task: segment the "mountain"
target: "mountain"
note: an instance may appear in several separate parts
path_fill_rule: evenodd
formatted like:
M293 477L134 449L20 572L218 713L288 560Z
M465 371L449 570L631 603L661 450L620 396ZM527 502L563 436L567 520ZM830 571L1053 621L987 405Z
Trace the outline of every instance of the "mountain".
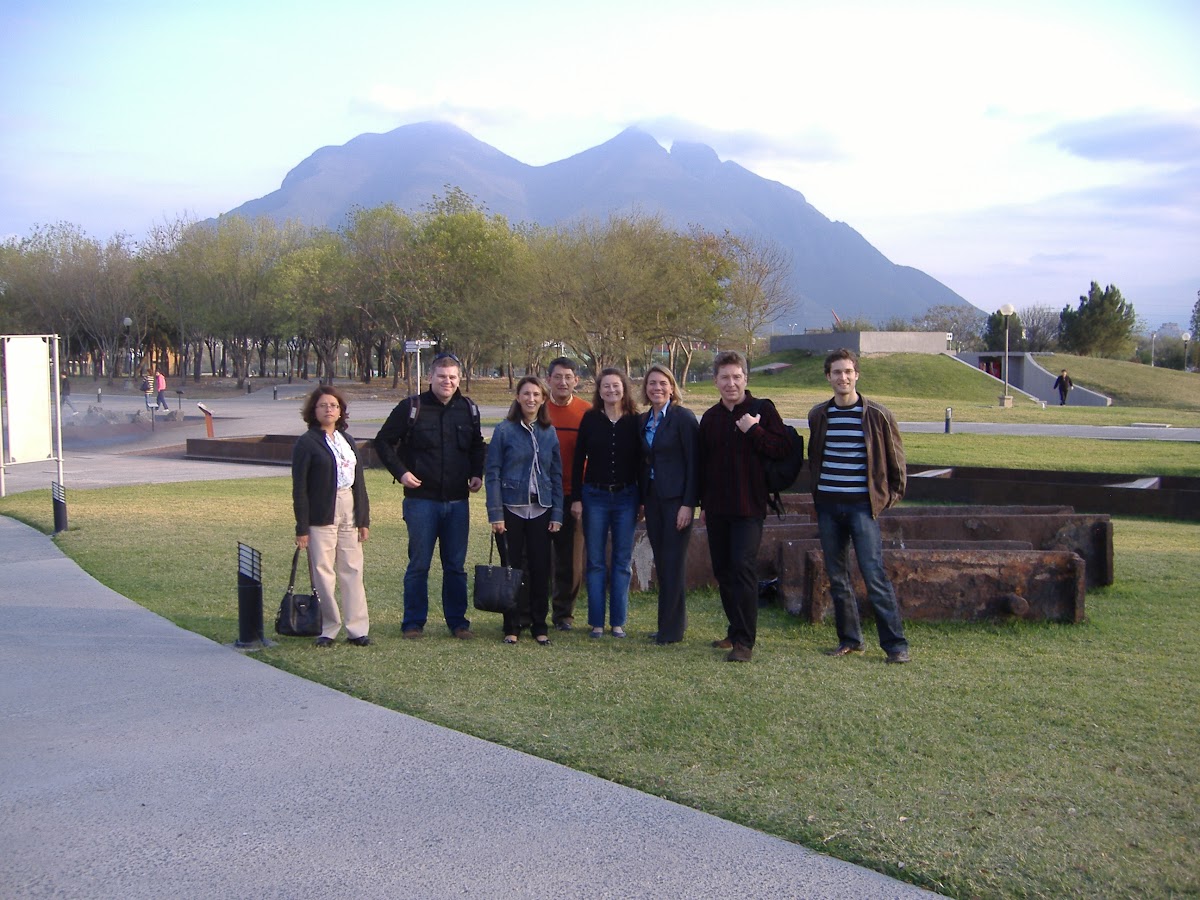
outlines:
M321 148L289 172L278 190L231 210L230 214L288 220L335 229L345 225L349 211L389 203L414 212L454 185L512 223L567 224L581 218L605 219L613 212L660 213L667 222L682 229L692 226L766 238L791 254L794 306L775 325L796 323L801 327L828 327L833 309L842 319L864 318L877 322L894 317L910 318L935 305L969 305L962 297L920 270L893 264L849 225L827 219L796 190L756 175L699 143L677 142L668 151L647 133L631 127L605 143L539 168L522 163L449 124L429 122L400 127L386 134L362 134L342 146Z

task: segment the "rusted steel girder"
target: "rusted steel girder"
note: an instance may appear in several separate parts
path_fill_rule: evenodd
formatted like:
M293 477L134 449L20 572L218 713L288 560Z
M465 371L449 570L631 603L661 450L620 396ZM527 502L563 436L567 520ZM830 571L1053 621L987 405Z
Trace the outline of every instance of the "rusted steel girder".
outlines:
M893 584L903 617L907 620L940 621L969 621L1013 616L1030 621L1044 620L1077 623L1083 620L1085 596L1085 564L1077 554L1063 551L945 550L884 550L884 565ZM800 591L810 599L799 613L810 622L819 623L832 613L828 578L821 552L814 550L785 551L784 572L780 580L781 591L789 590L799 581L807 583ZM860 612L864 618L872 614L856 565L851 566L853 585Z

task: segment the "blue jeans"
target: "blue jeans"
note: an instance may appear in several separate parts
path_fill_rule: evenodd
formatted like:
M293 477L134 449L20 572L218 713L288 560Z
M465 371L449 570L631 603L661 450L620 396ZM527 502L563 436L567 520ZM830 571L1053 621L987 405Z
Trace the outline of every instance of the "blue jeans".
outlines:
M908 648L894 590L884 568L881 534L877 520L872 517L870 504L860 503L816 503L818 529L834 607L837 632L840 644L861 647L863 643L859 613L849 574L849 549L852 543L876 621L880 645L888 654Z
M582 494L584 536L587 562L586 579L588 598L588 623L593 628L604 628L606 607L609 614L609 624L613 627L624 627L627 617L629 588L632 572L631 561L637 510L637 486L630 485L615 493L584 484ZM609 537L611 536L611 561L607 562Z
M471 626L467 617L467 580L465 568L469 521L469 504L467 500L445 502L420 498L405 498L403 502L403 516L408 532L408 565L404 579L404 612L401 629L424 628L428 613L428 577L435 540L438 544L443 573L442 604L446 622L451 632Z

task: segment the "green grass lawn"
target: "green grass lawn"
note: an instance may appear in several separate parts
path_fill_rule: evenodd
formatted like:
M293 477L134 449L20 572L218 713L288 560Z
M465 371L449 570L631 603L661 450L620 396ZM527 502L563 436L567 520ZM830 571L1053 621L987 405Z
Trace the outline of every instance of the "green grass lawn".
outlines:
M687 804L957 897L1175 896L1200 894L1200 590L1200 524L1118 519L1115 526L1116 584L1088 595L1087 621L1080 625L993 623L908 626L915 663L889 668L876 646L863 657L834 660L821 654L836 641L831 625L810 627L777 610L764 611L754 663L728 666L707 642L724 634L724 619L713 591L689 597L690 632L682 645L656 648L642 637L654 627L653 597L637 594L631 603L630 640L591 641L583 630L555 637L552 648L502 646L499 616L476 614L477 642L459 643L437 627L436 610L425 642L399 639L405 538L398 491L383 473L369 472L374 524L365 557L374 646L317 652L308 639L284 639L255 658L370 701ZM237 638L236 540L263 550L268 629L290 565L292 529L288 478L72 491L69 495L71 530L57 539L63 549L103 583L181 625L225 644ZM48 531L52 524L49 494L41 490L0 500L0 510ZM168 547L171 566L130 566L131 546ZM474 502L470 566L486 557L484 504ZM1125 471L1144 462L1141 445L1112 453Z

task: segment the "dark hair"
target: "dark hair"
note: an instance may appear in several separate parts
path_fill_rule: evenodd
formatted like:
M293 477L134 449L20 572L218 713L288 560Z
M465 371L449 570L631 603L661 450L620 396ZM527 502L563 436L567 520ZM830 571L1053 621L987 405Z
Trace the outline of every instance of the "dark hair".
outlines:
M306 397L301 412L302 418L310 428L316 428L321 426L315 415L315 408L321 396L331 396L338 401L340 408L340 414L335 427L340 431L346 431L348 422L348 405L342 393L331 385L321 385Z
M727 350L719 353L716 357L713 364L713 374L715 379L722 367L735 365L739 367L747 378L749 374L747 360L745 356L736 350Z
M668 367L660 363L654 363L646 370L641 383L641 393L643 401L649 405L650 401L647 395L646 390L648 379L652 373L658 373L664 375L667 379L671 388L670 402L679 405L682 400L681 391L674 375Z
M521 378L516 385L515 394L519 396L522 387L527 384L534 384L542 391L543 401L537 412L536 421L541 427L547 427L552 424L546 406L546 402L549 397L549 389L543 380L538 376L530 374ZM519 423L524 421L524 415L518 399L514 399L506 418L510 421Z
M575 373L578 373L577 362L566 357L560 356L549 363L547 370L547 377L552 377L556 368L565 368Z
M833 363L840 360L846 360L852 363L855 371L858 371L858 355L853 351L847 348L840 348L828 354L824 361L824 372L827 377L830 374Z
M623 395L621 405L622 415L637 415L638 409L632 395L632 387L627 376L621 369L613 367L604 367L596 377L592 406L598 412L604 412L605 404L602 398L600 388L602 380L608 376L615 376L619 378L623 386Z

